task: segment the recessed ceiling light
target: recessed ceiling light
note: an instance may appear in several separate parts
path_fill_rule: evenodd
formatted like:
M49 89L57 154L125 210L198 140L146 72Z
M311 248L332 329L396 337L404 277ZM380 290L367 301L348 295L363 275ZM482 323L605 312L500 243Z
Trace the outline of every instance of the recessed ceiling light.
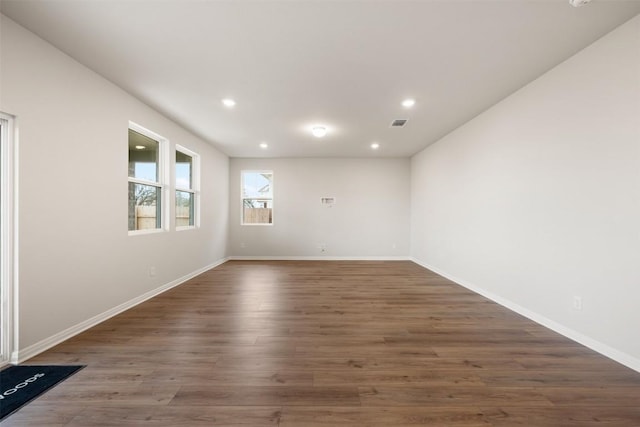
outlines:
M222 100L222 102L226 107L230 107L230 108L235 106L236 104L236 103L233 99L227 98L226 98Z
M377 143L373 143L369 146L374 150L376 150L381 146Z
M259 144L260 148L264 149L268 148L268 144L264 142Z
M402 106L406 108L410 108L414 106L415 104L415 100L413 99L404 99L406 100L402 101Z
M322 138L322 137L326 136L327 132L327 128L323 126L314 126L311 130L313 135L318 138Z
M138 150L142 150L146 148L145 146L141 145L137 145L134 147Z

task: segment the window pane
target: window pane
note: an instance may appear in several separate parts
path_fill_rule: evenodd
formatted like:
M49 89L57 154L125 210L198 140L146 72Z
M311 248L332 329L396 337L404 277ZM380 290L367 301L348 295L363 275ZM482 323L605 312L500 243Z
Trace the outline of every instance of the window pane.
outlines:
M133 183L129 183L129 192L128 229L131 231L135 230L156 229L161 228L161 189L158 187Z
M176 191L176 227L194 226L194 195L189 192L180 191Z
M268 199L243 199L243 224L271 224L273 221L272 204L272 200Z
M249 198L253 199L264 198L273 198L272 189L273 173L249 172L243 172L243 198Z
M192 157L179 151L176 151L176 187L186 189L192 189L192 179L193 161Z
M273 224L273 174L271 171L263 172L242 171L242 224Z
M149 181L158 182L159 173L158 168L159 163L158 159L159 153L159 142L151 138L129 129L129 177L134 178L141 179Z

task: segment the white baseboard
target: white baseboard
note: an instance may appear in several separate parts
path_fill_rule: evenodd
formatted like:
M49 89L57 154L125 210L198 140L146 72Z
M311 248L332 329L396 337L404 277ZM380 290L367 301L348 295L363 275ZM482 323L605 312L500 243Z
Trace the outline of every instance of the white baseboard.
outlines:
M483 289L473 284L449 274L435 267L414 258L410 258L413 262L446 278L509 309L578 343L583 345L611 359L640 373L640 360L626 353L620 351L563 325L517 304L511 301Z
M195 277L200 274L226 262L229 258L224 258L213 263L159 287L84 321L30 346L12 353L10 364L19 364L84 331L143 302L148 300Z
M267 261L277 260L294 261L408 261L412 259L407 256L230 256L228 260L244 260Z

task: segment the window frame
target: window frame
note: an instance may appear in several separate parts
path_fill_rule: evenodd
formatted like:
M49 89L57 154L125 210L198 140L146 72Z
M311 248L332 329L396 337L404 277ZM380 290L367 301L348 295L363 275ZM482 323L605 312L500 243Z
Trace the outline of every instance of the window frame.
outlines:
M274 187L275 175L273 170L240 170L240 226L273 226L275 222L275 204L274 202L275 198ZM245 199L256 199L254 198L244 198L244 173L270 174L272 178L271 179L271 199L266 199L271 201L271 223L244 223L244 203Z
M177 231L196 229L200 227L200 155L181 145L176 144L173 158L174 162L173 167L175 174L177 166L176 155L179 152L192 158L191 167L191 188L178 187L175 175L173 181L174 187L173 198L174 213L173 217L175 229ZM192 193L193 201L193 225L183 226L176 226L177 212L177 208L176 203L178 191Z
M131 130L145 136L158 142L158 180L156 182L138 178L127 176L127 194L129 194L129 183L152 186L160 189L160 227L151 229L133 230L129 230L127 225L128 236L151 234L160 233L168 231L168 212L170 212L170 201L168 195L168 172L169 168L167 167L169 140L154 132L136 123L129 121L127 132L127 144L129 140L128 131ZM129 206L127 202L127 223L129 216Z

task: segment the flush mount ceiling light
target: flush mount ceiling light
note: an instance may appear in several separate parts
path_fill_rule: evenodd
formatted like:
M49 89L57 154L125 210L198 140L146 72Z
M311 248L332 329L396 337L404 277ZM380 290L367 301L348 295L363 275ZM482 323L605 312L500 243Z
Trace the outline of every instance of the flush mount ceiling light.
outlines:
M590 2L592 0L569 0L569 3L574 7L579 7L584 5Z
M141 145L137 145L134 147L138 150L142 150L146 148L146 147Z
M264 142L263 142L259 144L260 148L265 149L266 149L268 148L268 144Z
M327 128L323 126L315 126L313 127L312 127L311 131L314 136L318 138L322 138L322 137L326 136L327 132Z
M231 108L235 106L236 104L236 103L233 99L227 98L226 98L222 100L222 103L227 107Z
M406 108L410 108L414 106L415 104L415 100L413 99L404 99L406 100L402 101L402 106Z
M370 145L371 149L376 150L381 146L377 143L373 143Z

